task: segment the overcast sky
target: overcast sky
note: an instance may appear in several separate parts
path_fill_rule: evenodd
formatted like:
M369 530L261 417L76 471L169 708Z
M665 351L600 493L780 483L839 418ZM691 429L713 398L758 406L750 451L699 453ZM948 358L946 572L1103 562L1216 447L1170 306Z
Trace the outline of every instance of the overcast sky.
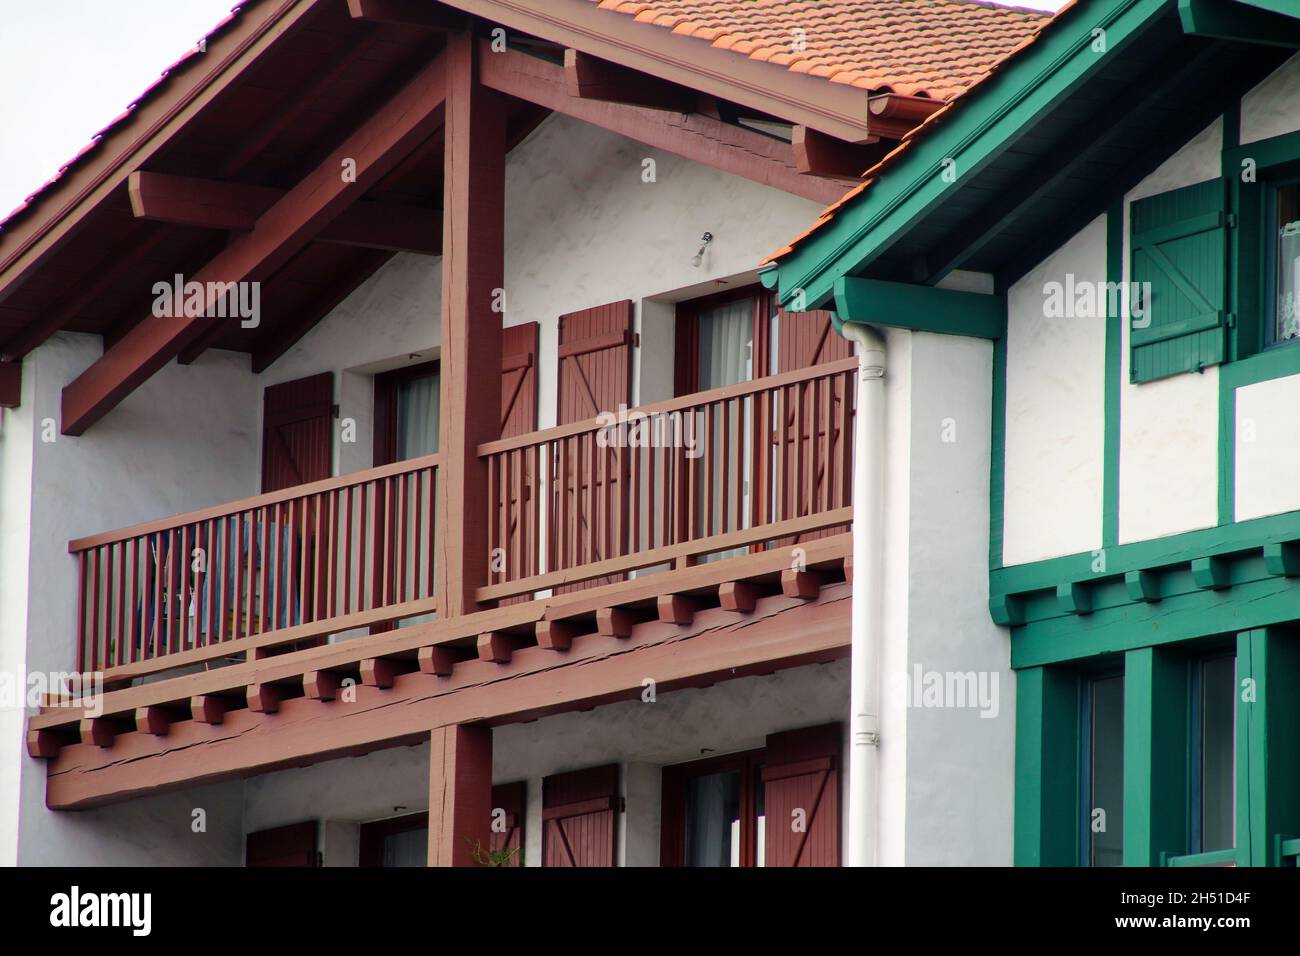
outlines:
M0 218L48 179L187 49L205 35L234 5L234 0L42 0L36 3L0 0L0 167ZM1015 5L1058 10L1067 0L1023 0Z

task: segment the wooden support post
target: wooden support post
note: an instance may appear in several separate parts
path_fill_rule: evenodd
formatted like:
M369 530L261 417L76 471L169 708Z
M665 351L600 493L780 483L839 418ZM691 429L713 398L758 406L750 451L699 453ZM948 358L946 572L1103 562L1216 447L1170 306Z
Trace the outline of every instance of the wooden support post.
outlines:
M1128 651L1125 656L1123 723L1124 727L1123 780L1123 864L1137 866L1160 866L1162 855L1175 856L1187 853L1185 795L1187 784L1187 717L1188 671L1186 658L1168 647L1146 647Z
M755 609L758 596L758 590L752 583L743 581L723 583L719 589L719 598L721 607L726 610L750 613Z
M478 456L478 445L500 437L500 379L504 283L504 165L507 115L502 99L479 84L475 63L476 46L471 33L450 35L444 57L447 66L441 319L442 325L441 389L441 464L439 470L437 596L439 617L448 620L480 609L474 591L489 583L488 476L485 461Z
M428 822L428 865L433 866L469 866L475 864L476 851L486 851L490 845L492 773L492 730L488 727L465 725L451 725L434 729L431 734L429 811Z
M599 634L607 636L613 636L621 638L629 638L636 621L635 615L628 608L614 607L597 609L597 629Z

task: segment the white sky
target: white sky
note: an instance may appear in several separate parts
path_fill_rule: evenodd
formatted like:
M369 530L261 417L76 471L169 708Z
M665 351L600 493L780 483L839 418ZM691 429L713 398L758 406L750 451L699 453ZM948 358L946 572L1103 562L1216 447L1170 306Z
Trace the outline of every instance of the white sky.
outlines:
M0 143L0 218L48 179L185 51L226 15L236 0L14 0L0 0ZM1020 0L1014 5L1049 10L1059 9L1067 0Z

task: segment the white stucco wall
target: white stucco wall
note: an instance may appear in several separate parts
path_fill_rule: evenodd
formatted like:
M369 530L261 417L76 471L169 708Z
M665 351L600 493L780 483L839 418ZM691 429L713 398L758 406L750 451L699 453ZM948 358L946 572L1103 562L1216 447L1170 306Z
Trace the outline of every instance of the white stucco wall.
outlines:
M1292 375L1236 389L1235 484L1235 518L1241 520L1300 509L1300 421L1294 413L1300 406L1300 375Z
M1012 286L1008 294L1004 512L1003 555L1008 565L1094 549L1101 545L1105 362L1105 320L1103 316L1047 317L1047 283L1065 283L1072 274L1075 284L1106 282L1106 224L1102 215Z
M1300 55L1295 55L1241 99L1241 125L1240 142L1245 144L1300 130L1300 70Z

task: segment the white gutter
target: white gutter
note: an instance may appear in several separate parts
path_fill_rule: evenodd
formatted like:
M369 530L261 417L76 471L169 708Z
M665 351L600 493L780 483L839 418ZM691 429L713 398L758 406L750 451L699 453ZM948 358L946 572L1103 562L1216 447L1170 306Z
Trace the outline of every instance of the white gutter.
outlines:
M886 353L884 338L870 325L845 321L841 334L855 343L859 364L855 426L853 501L853 578L851 603L851 739L847 820L847 866L871 866L877 862L879 801L880 655L882 645L884 440L884 404Z

